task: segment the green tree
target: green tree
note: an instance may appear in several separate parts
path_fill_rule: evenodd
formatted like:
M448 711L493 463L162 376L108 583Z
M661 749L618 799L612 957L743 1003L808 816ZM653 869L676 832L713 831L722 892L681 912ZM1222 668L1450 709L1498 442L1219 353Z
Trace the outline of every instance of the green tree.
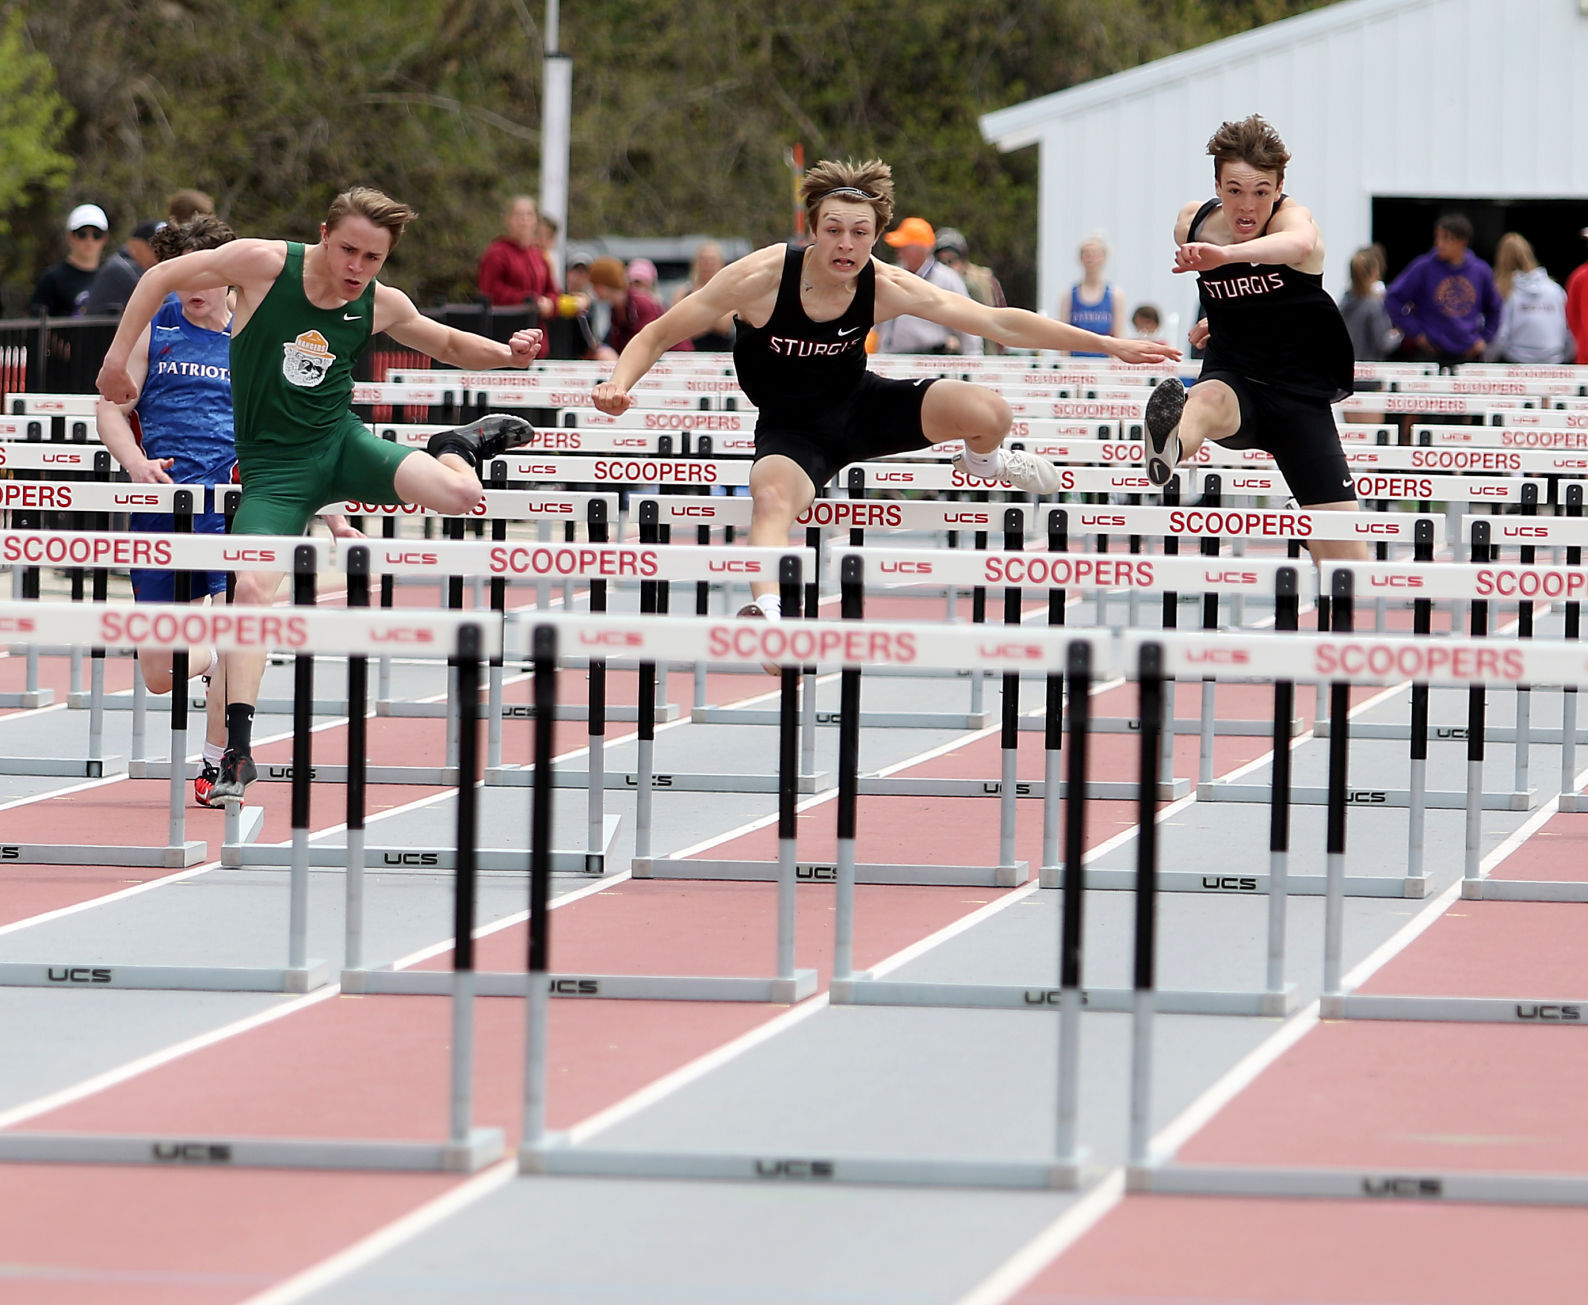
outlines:
M56 148L61 142L71 113L56 89L54 70L48 59L30 45L20 12L12 10L0 17L0 233L8 232L10 215L39 194L60 190L70 176L72 160Z

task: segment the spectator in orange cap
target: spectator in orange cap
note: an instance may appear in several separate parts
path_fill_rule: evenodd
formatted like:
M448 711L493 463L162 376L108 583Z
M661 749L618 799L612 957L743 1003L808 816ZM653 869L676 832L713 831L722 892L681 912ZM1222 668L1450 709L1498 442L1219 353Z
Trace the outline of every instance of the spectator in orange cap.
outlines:
M953 330L923 318L904 314L879 325L879 353L946 354L981 354L983 349L981 338ZM921 217L904 218L895 229L884 236L884 241L895 250L898 264L942 289L954 294L970 297L968 289L961 275L935 257L936 234L931 224Z

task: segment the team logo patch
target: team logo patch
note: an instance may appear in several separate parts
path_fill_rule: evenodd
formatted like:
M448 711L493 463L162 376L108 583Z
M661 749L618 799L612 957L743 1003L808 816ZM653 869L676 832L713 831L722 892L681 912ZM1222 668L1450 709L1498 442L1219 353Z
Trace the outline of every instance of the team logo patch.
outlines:
M335 357L329 350L327 341L321 333L311 329L284 345L283 375L289 383L302 388L315 388L323 381Z

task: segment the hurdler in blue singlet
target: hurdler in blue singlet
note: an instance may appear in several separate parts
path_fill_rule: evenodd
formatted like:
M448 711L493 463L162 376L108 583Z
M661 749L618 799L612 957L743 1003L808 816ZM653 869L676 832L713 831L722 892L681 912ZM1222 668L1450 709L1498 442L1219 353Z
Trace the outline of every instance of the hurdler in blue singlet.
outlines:
M136 407L142 451L149 459L174 459L167 473L176 484L207 485L230 482L235 461L229 333L207 330L189 321L174 297L161 306L150 326L148 370ZM169 571L132 571L133 590L139 601L171 601L174 596L174 575ZM195 573L191 597L225 592L225 571ZM128 523L133 530L170 532L174 526L169 514L134 514ZM215 512L195 515L194 531L200 533L224 534L224 516Z

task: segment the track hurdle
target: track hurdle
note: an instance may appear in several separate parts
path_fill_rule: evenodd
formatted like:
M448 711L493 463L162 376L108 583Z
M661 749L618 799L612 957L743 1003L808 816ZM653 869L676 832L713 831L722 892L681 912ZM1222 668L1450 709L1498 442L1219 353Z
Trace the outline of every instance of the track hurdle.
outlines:
M314 651L377 652L392 634L409 634L418 624L433 632L441 647L450 648L456 630L469 622L451 614L424 613L422 623L412 614L371 611L247 609L170 604L48 604L0 605L0 619L32 621L35 635L63 642L103 642L180 651L191 645L211 645L225 651L287 648L301 658L299 688L308 692L301 669ZM325 963L307 958L307 838L309 775L308 756L302 756L294 785L294 841L289 888L286 967L108 965L96 981L113 987L225 991L306 992L324 985L329 975ZM48 964L14 963L0 967L0 983L41 987L51 983ZM306 746L310 718L306 706L294 723ZM313 549L305 548L305 566L311 562ZM493 626L489 632L493 642L500 642ZM98 849L84 849L84 859Z
M61 511L96 515L142 511L191 513L196 503L202 502L202 487L170 485L126 485L91 482L0 481L0 508L16 511L26 523L38 522L42 512ZM103 754L105 647L96 645L90 649L90 687L87 704L89 710L87 755L80 758L0 758L0 774L76 775L94 778L120 771L123 759ZM73 553L92 555L93 544L74 544L84 533L43 531L29 547L44 560L35 564L18 557L16 597L26 602L39 600L37 566L41 565L91 566L92 556L73 561ZM38 658L44 645L34 639L25 645L27 692L9 706L39 706L47 704L38 683ZM106 567L118 563L108 562L95 569L94 596L97 602L106 599ZM46 541L52 535L60 542Z
M601 641L616 631L632 645L635 631L670 619L656 616L641 624L631 618L594 616L563 621L555 629L540 621L529 628L529 652L534 668L535 719L532 744L529 947L527 971L476 973L472 982L481 995L528 996L530 1012L527 1091L534 1105L529 1112L543 1122L544 1024L547 997L794 1003L816 991L816 971L795 966L795 808L792 735L794 670L785 671L784 697L790 720L779 751L783 782L779 805L779 883L774 921L775 945L774 972L769 976L717 976L555 973L549 970L549 934L552 819L552 739L557 689L559 634L565 643ZM438 971L367 969L342 975L347 991L401 995L433 995L446 991L447 973ZM459 949L472 937L474 922L472 907L465 913L461 905L454 921L454 935ZM798 587L795 563L785 565L790 587ZM474 872L460 863L459 880Z
M526 1006L527 1044L524 1125L518 1165L527 1174L765 1180L814 1178L822 1181L950 1186L1072 1189L1079 1184L1083 1156L1075 1142L1080 1050L1077 1031L1062 1032L1053 1142L1037 1159L944 1156L760 1155L751 1153L632 1151L573 1145L545 1128L546 1040L546 984L534 983ZM985 647L985 631L861 621L820 622L704 621L658 617L631 625L608 618L605 628L632 631L647 656L681 659L702 655L784 665L785 673L816 660L842 663L846 669L877 664L951 668L978 659L998 671L1060 670L1071 647L1081 652L1083 674L1094 636L1035 631L1017 646ZM550 665L559 643L578 638L588 618L552 617L535 631L537 653ZM1061 1028L1078 1024L1079 1001L1072 999L1061 1006ZM535 913L546 934L539 943L543 966L549 945L549 911ZM849 710L845 717L850 749L859 729L859 711ZM543 786L540 807L550 821L549 785ZM534 878L544 886L550 875L538 861ZM549 829L537 819L535 839L549 839Z
M1588 1206L1588 1174L1487 1172L1201 1163L1191 1165L1151 1151L1149 1137L1152 1089L1151 1028L1155 1010L1151 902L1140 902L1136 946L1137 1005L1134 1014L1127 1189L1133 1192L1231 1197L1341 1199L1360 1198L1521 1205ZM1303 635L1281 650L1242 643L1270 674L1346 674L1350 682L1383 683L1412 672L1432 683L1462 687L1492 679L1494 648L1478 640L1437 642L1370 638L1350 642ZM1441 998L1359 995L1342 991L1340 949L1342 915L1340 898L1346 807L1339 801L1331 810L1329 841L1331 908L1326 914L1325 990L1319 1004L1322 1018L1358 1018L1574 1024L1569 1018L1552 1020L1543 1012L1581 1004L1482 998ZM1509 681L1580 683L1584 675L1580 645L1534 643L1518 645L1503 663L1501 677ZM1132 651L1145 678L1174 663L1182 650L1170 642L1144 642Z
M48 1132L15 1127L0 1131L0 1163L149 1164L166 1167L281 1168L391 1172L476 1172L500 1158L506 1149L502 1131L473 1126L474 986L472 936L463 931L444 993L452 998L452 1031L449 1064L448 1128L443 1140L280 1138L249 1136L174 1136ZM361 629L338 613L309 613L306 625L295 625L292 637L344 651L373 647L365 642L373 631L390 627L391 618L370 614ZM475 828L475 790L472 784L459 785L457 827L459 872L457 914L472 916L474 878L467 853ZM461 667L476 667L487 646L487 632L474 623L437 626L452 637L451 647ZM128 967L96 968L96 980L122 986L183 987L194 985L154 982L139 985L126 982ZM323 963L301 973L323 983ZM228 974L218 972L223 986L235 991L240 985L223 983ZM473 718L469 704L462 711Z

